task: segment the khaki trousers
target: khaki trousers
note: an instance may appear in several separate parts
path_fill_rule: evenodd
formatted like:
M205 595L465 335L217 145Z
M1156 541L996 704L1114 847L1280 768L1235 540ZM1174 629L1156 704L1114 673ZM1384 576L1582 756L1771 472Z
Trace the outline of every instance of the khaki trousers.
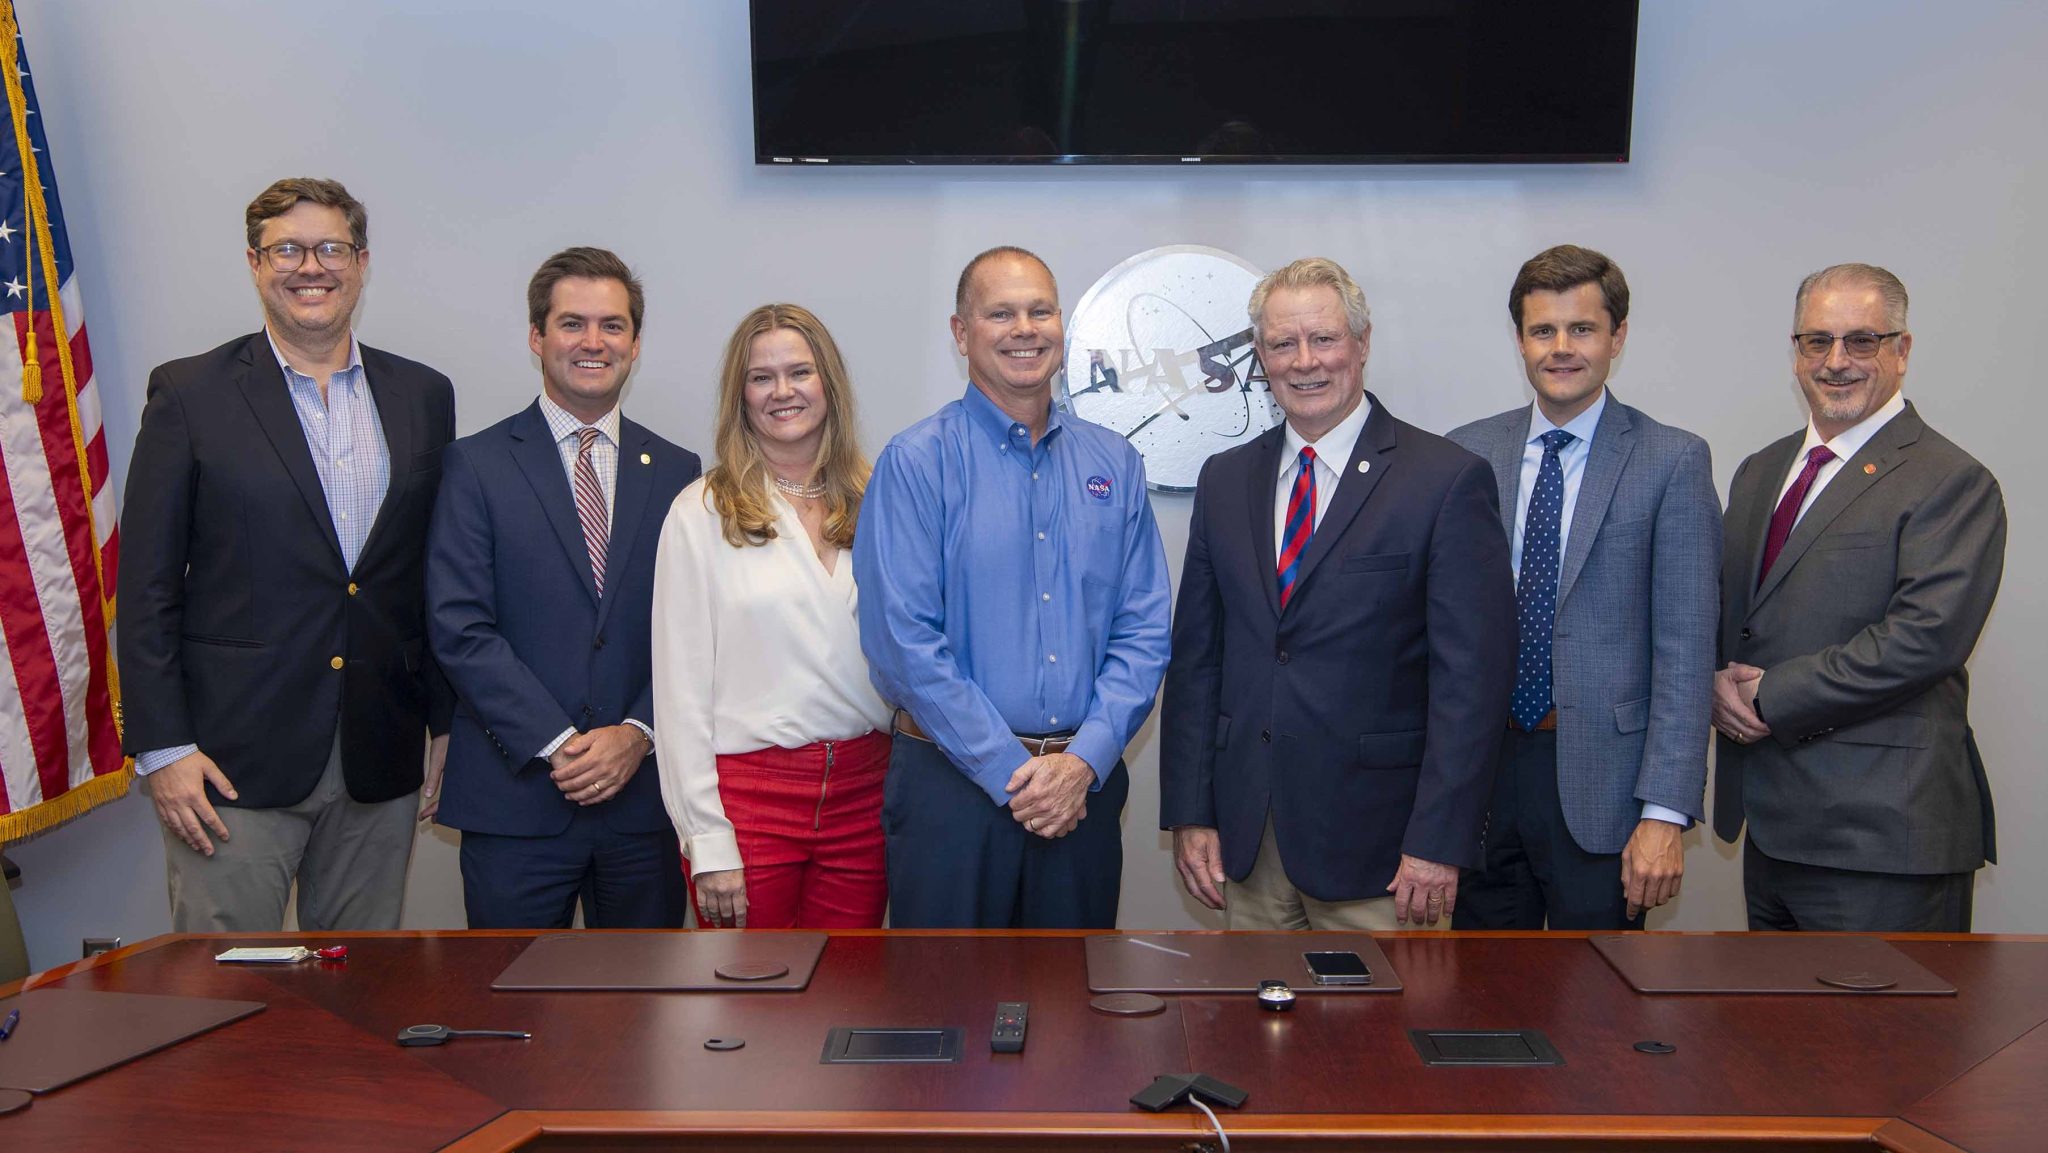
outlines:
M1277 846L1277 839L1269 813L1253 869L1245 879L1226 889L1226 928L1233 930L1291 930L1391 932L1410 927L1397 923L1392 895L1340 902L1324 901L1300 892L1287 878Z

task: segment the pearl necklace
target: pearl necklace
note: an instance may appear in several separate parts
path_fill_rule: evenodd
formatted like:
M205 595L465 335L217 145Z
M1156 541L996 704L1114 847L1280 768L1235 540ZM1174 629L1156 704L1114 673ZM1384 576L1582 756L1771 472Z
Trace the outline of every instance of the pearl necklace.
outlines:
M789 481L779 476L771 474L771 478L778 489L788 495L805 499L815 499L827 494L827 485L822 481L806 484Z

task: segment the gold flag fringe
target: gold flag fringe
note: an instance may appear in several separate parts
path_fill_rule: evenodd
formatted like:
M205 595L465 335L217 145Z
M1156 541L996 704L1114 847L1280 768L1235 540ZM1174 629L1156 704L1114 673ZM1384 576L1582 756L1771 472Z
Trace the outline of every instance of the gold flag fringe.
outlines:
M0 846L62 825L109 801L117 800L127 795L135 778L131 759L120 770L92 778L55 798L0 817Z

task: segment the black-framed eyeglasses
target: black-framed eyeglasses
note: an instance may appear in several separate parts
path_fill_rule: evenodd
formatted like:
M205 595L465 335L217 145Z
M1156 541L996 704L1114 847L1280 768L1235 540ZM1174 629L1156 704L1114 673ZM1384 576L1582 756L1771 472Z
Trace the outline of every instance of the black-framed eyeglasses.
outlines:
M1822 332L1795 333L1791 338L1799 354L1809 359L1824 359L1831 355L1835 343L1839 340L1851 358L1867 359L1876 355L1885 340L1902 335L1903 330L1882 333L1854 332L1840 336Z
M264 254L271 268L278 273L291 273L301 268L309 251L313 254L319 266L329 271L342 271L354 263L361 249L350 242L327 241L308 246L293 242L284 242L258 248L256 251Z

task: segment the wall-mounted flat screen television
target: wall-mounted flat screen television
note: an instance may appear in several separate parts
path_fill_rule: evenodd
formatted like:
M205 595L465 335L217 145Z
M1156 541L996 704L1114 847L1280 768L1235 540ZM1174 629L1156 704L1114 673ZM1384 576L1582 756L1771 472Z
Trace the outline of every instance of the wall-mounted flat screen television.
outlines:
M1081 164L1624 162L1629 157L1638 0L751 0L755 157L762 164Z

